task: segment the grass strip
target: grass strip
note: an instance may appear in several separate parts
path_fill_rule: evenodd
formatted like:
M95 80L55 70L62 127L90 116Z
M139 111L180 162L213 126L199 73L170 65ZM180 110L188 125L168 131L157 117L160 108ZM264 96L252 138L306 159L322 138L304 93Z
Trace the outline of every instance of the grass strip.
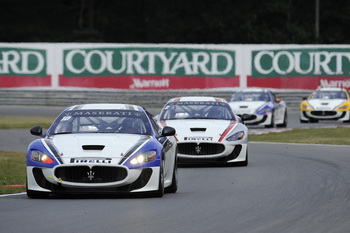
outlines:
M0 194L8 194L13 193L24 192L26 189L25 184L26 186L26 157L25 153L6 151L0 151Z
M268 142L294 143L320 144L345 145L350 145L350 127L340 127L338 128L322 128L300 129L296 129L287 131L279 132L272 132L267 134L255 135L249 135L249 141Z
M45 128L49 128L49 127L55 119L56 118L50 117L20 117L6 116L2 116L4 117L0 117L0 128L3 129L11 129L30 128L37 125L43 126L41 127Z

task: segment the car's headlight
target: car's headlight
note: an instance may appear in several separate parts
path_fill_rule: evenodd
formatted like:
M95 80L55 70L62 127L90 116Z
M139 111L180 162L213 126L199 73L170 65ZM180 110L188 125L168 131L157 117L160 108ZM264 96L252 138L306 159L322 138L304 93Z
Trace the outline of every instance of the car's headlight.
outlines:
M226 139L228 141L235 141L244 139L245 136L245 132L244 131L241 131L237 132L233 134Z
M301 103L300 106L300 110L303 111L310 111L314 109L305 101Z
M349 103L346 102L344 103L335 109L335 110L342 111L349 111L350 110L350 106Z
M54 162L54 160L44 153L38 150L32 150L31 153L31 158L33 161L45 163L49 164Z
M130 160L130 164L134 165L139 164L143 164L141 163L153 161L156 157L156 151L148 151L143 153L142 153L138 155Z
M267 103L266 105L264 105L257 110L256 113L256 114L261 115L265 115L272 112L273 110L272 106L271 108Z

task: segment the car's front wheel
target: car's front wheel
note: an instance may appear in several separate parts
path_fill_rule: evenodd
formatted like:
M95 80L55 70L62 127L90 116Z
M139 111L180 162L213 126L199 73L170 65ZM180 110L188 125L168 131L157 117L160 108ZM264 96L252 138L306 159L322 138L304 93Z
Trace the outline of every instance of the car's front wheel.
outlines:
M27 196L32 199L44 199L48 198L49 194L50 193L43 192L33 191L27 190Z
M226 162L226 166L234 166L241 167L248 166L248 149L247 147L246 153L246 157L244 161L237 162L227 163Z
M49 193L47 192L42 192L38 191L28 190L28 181L26 187L26 192L28 197L34 199L44 199L49 197Z
M170 193L176 193L178 188L178 178L177 163L176 158L174 164L172 179L172 182L170 186L166 188L165 187L165 192Z
M287 111L285 111L283 122L282 124L275 125L278 127L287 127L288 122L288 118Z
M159 181L158 190L154 192L152 196L155 197L162 197L164 194L164 168L163 170L164 166L164 161L163 159L160 166L159 177Z
M26 180L26 185L27 197L34 199L44 199L49 197L50 193L46 192L42 192L30 190L28 188L28 180Z
M271 120L270 124L264 126L267 128L273 128L275 125L274 112L272 112L271 116Z

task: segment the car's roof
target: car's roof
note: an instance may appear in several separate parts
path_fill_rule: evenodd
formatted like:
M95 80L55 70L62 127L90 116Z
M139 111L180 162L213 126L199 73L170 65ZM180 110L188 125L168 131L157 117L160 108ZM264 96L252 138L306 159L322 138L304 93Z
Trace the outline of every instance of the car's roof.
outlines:
M89 104L75 105L68 108L65 110L127 110L142 111L142 107L136 105L128 104L121 104L115 103L117 104L111 103L91 103L93 104Z
M183 97L179 97L170 99L168 102L177 102L194 101L213 102L228 102L225 99L221 98L214 97L208 96L185 96Z

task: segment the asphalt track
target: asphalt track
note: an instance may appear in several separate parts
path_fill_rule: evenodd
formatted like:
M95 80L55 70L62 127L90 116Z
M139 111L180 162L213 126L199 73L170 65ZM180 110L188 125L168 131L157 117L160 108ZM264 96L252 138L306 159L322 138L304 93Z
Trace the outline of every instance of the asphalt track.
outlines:
M164 232L183 232L200 233L209 232L286 233L310 233L340 233L349 232L350 226L350 167L349 147L341 146L303 145L289 144L249 143L250 163L248 167L188 167L179 169L179 191L174 194L167 194L162 198L151 198L104 196L83 196L55 197L44 200L28 199L25 194L0 197L0 228L3 233L18 232L48 232L55 233L82 232L86 233L107 232L141 232L145 233Z
M245 167L223 167L209 166L183 167L179 169L179 191L174 194L167 194L162 198L151 198L108 196L56 196L46 200L38 200L28 199L25 194L0 196L0 232L9 233L16 232L48 232L55 233L82 232L86 233L107 232L141 232L145 233L164 232L181 232L202 233L206 232L287 233L340 233L349 232L350 226L350 146L342 146L267 143L266 143L249 143L249 165ZM23 151L18 142L16 151Z

